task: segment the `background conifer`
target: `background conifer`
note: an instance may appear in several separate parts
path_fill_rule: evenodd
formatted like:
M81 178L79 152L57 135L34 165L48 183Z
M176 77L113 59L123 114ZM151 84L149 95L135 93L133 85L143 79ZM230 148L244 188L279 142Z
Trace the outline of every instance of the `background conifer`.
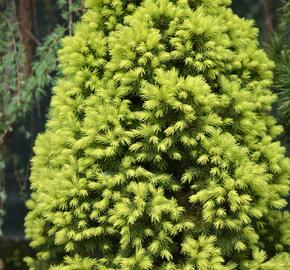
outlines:
M279 25L277 30L275 34L273 35L270 46L270 54L276 65L275 70L274 91L278 94L279 98L277 102L279 115L278 115L286 130L288 136L290 129L290 68L289 61L290 63L290 1L283 6L281 10L281 15Z
M171 270L290 269L289 247L290 243L289 214L281 212L289 189L289 162L284 156L285 149L274 139L282 132L269 112L275 97L270 91L273 64L259 47L253 22L238 18L230 9L228 0L109 0L86 0L87 11L75 29L75 34L63 40L63 47L59 52L60 66L63 74L54 90L46 132L37 138L31 178L33 194L28 204L30 211L26 219L26 233L37 252L36 258L26 259L31 270L114 270Z

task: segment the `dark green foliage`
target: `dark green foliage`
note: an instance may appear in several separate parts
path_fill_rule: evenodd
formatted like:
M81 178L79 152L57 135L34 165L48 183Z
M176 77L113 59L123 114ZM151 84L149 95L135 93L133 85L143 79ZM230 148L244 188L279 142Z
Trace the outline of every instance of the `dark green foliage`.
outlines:
M1 15L0 20L1 41L0 42L0 72L1 76L0 87L0 100L1 104L0 109L0 129L1 139L6 130L10 128L12 122L13 124L21 112L21 106L18 105L22 102L26 102L21 94L22 93L21 89L24 84L23 74L19 71L22 69L24 60L24 54L23 49L19 40L19 30L16 22L12 23L10 19L14 14L10 7L6 7Z
M284 198L288 195L290 163L284 156L285 149L275 139L282 131L269 113L275 97L270 90L273 64L259 47L257 39L258 32L253 26L253 22L241 19L228 8L230 0L157 0L131 1L87 0L87 9L81 21L76 27L74 36L65 38L59 56L62 75L54 89L49 120L44 134L39 135L36 143L31 176L32 197L28 204L30 211L26 219L26 233L37 253L36 258L28 258L27 262L31 270L233 270L286 270L290 268L289 214L280 210L287 204Z
M19 31L18 26L14 19L15 14L13 5L7 5L1 2L0 3L0 31L1 35L0 46L0 74L1 78L0 83L0 235L3 233L1 232L4 212L3 207L3 203L5 199L4 185L5 151L4 152L5 144L5 139L7 135L12 129L12 125L23 112L21 104L27 101L24 94L23 96L22 88L24 85L24 77L22 71L24 60L24 52L19 39Z
M275 70L274 91L278 94L279 98L277 102L279 115L278 115L289 134L290 128L290 63L290 1L281 9L281 13L280 22L278 28L272 39L270 46L270 54L272 58L275 62L276 67Z

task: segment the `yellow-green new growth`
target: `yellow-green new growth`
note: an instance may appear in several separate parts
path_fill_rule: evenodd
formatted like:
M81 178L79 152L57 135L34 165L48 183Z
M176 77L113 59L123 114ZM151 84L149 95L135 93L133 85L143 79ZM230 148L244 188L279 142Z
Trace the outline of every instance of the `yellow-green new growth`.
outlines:
M26 218L26 234L37 251L36 258L26 259L31 270L273 270L290 270L290 248L289 214L280 212L286 204L285 198L289 190L289 162L284 156L285 149L275 140L281 129L269 113L274 98L269 89L272 79L272 63L258 46L257 33L251 22L241 19L232 13L227 0L126 0L87 0L87 12L76 27L74 36L65 39L59 57L63 74L54 90L50 114L45 133L39 136L36 143L31 175L32 197L28 204L30 211Z

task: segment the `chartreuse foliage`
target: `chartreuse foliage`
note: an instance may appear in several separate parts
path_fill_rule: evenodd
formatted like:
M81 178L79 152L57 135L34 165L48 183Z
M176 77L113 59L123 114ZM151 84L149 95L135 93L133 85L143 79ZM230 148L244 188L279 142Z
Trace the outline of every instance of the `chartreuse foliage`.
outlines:
M26 259L31 270L158 270L273 270L290 269L290 219L289 214L279 211L287 204L284 199L289 189L289 162L284 156L285 149L273 139L282 131L269 112L275 98L269 90L272 79L272 64L258 45L257 32L251 21L241 19L232 13L229 0L130 0L87 0L87 12L76 27L74 36L66 38L59 53L60 64L63 74L55 88L46 132L37 138L31 178L32 197L28 204L30 211L26 219L26 233L37 253L36 258Z

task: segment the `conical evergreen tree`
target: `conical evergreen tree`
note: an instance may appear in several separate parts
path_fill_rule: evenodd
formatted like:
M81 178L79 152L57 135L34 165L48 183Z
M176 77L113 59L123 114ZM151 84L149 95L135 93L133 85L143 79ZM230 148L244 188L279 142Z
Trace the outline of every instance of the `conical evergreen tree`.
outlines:
M63 74L54 90L50 114L45 133L39 136L36 143L31 176L32 197L28 204L30 211L26 219L26 233L37 253L36 258L26 259L31 270L229 270L273 270L290 269L290 216L282 211L289 188L289 160L284 157L285 150L275 139L281 130L269 113L275 97L270 91L273 64L259 47L253 22L242 19L232 13L229 0L86 0L87 11L75 29L75 36L66 38L59 53L60 64Z

